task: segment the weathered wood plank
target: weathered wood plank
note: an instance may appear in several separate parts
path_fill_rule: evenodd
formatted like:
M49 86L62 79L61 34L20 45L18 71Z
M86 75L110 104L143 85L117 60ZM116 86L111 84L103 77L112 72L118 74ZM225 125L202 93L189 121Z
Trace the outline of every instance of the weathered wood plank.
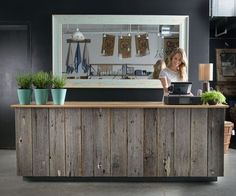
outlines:
M81 109L81 116L82 134L82 138L81 142L82 148L81 146L82 160L82 176L94 176L94 135L97 128L96 126L97 124L97 118L95 114L95 109Z
M190 145L191 147L190 140L190 109L175 109L175 138L174 145L175 143L174 150L174 176L189 176L190 174L190 161L191 163L190 154Z
M25 108L16 108L15 111L15 121L16 137L16 141L17 171L17 175L22 176L32 176L32 142L31 121L31 109L29 108L23 109Z
M224 125L225 113L225 109L210 109L212 110L208 110L208 176L213 177L219 176L223 176L224 172Z
M33 149L33 176L49 176L49 120L48 109L32 109L32 121Z
M144 176L156 176L157 174L157 156L158 152L157 145L157 109L144 109L144 161Z
M127 164L128 166L127 157L127 109L112 109L111 112L111 163L111 175L114 176L126 176L127 174Z
M50 109L49 112L49 121L50 125L49 130L50 140L49 138L50 148L50 176L65 176L65 128L64 109Z
M110 115L110 109L96 109L95 111L94 109L96 121L92 122L96 128L96 129L94 133L94 175L97 176L107 176L111 175L111 168L110 143L110 132L111 128Z
M223 175L223 157L224 120L225 108L145 108L116 108L108 109L91 108L87 109L71 108L15 108L16 128L17 170L18 175L29 176L116 176L185 176L214 177Z
M190 176L207 176L207 118L207 109L191 109L191 169Z
M128 176L143 176L143 145L144 125L144 110L142 109L128 109Z
M65 112L65 122L66 142L66 176L81 176L82 174L82 165L81 144L81 110L79 109L66 109Z
M158 176L174 176L174 110L176 109L159 109L158 112L158 129L157 133L158 135L157 139L158 149Z

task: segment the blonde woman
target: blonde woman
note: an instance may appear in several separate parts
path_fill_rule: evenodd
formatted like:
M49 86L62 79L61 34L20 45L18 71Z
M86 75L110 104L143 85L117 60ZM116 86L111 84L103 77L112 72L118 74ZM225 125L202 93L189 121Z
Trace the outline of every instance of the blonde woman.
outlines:
M165 60L158 59L160 60L156 60L158 61L153 65L154 70L152 74L148 76L148 79L159 79L159 75L162 69L163 70L165 67L166 69L166 65L164 61Z
M188 80L187 75L187 68L188 64L186 55L185 51L181 48L177 48L173 50L168 59L167 67L160 71L159 78L160 79L163 87L164 93L164 95L168 95L168 87L170 86L171 82L183 82Z

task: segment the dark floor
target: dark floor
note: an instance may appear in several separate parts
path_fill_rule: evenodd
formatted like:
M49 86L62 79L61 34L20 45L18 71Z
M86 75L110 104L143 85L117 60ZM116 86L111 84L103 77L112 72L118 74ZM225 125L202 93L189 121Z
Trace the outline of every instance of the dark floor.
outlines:
M227 155L225 154L225 177L219 177L217 182L145 182L147 183L139 182L36 182L23 180L23 178L16 176L16 165L15 150L0 150L0 196L70 196L104 196L108 195L115 196L146 196L204 196L232 196L236 195L236 149L230 149Z

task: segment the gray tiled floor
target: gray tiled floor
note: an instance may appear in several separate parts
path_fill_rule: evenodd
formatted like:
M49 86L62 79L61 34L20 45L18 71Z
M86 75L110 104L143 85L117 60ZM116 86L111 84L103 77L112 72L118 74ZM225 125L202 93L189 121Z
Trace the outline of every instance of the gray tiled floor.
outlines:
M142 196L146 195L151 196L214 196L236 196L236 150L230 149L229 153L225 155L225 176L218 178L217 182L166 182L150 182L146 183L138 182L38 182L26 181L21 177L16 176L16 167L15 150L0 150L0 196L51 196L90 196L94 195L99 196L104 196L108 195L117 196Z

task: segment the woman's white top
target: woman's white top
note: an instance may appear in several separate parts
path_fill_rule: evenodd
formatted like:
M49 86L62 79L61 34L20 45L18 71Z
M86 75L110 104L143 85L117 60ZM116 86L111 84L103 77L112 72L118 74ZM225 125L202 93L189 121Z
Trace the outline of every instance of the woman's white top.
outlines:
M161 71L159 75L159 78L166 78L167 80L168 86L172 85L171 84L171 82L182 82L186 80L181 79L179 73L180 72L174 71L172 70L167 67L162 70Z
M174 71L170 69L167 67L162 70L161 71L159 75L159 78L166 78L168 85L169 87L171 84L171 82L182 82L186 80L182 79L181 79L178 71ZM162 100L164 100L164 96L166 96L170 94L164 91L163 98Z

